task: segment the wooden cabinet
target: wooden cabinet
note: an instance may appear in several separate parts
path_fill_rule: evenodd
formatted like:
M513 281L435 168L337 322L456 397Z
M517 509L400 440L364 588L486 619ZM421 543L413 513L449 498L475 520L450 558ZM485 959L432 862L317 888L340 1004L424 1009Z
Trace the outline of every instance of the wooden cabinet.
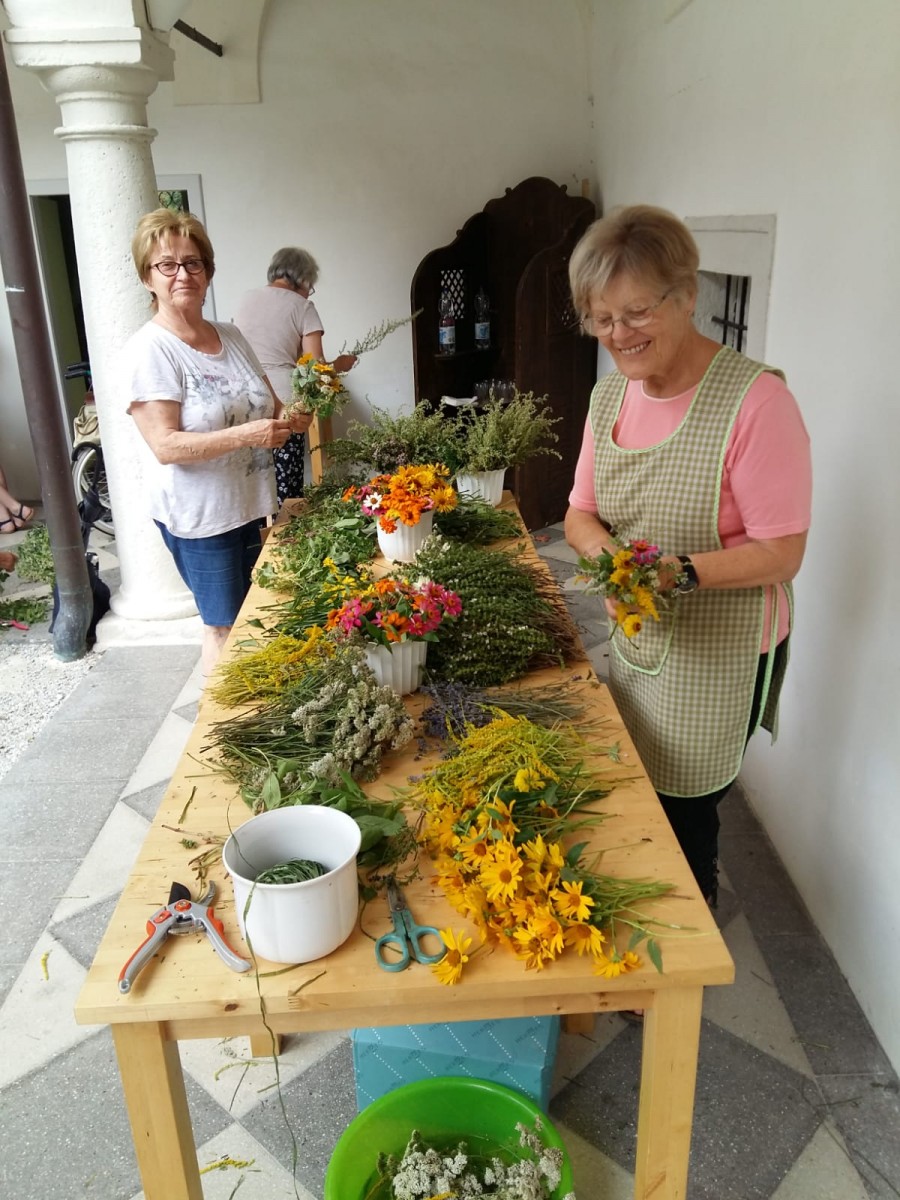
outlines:
M596 214L591 200L567 195L565 187L535 176L491 200L462 227L453 242L429 252L418 266L412 281L412 310L424 309L413 327L416 396L419 403L438 404L442 395L472 396L477 383L486 379L513 380L520 390L548 396L554 415L563 418L556 427L562 460L541 456L508 473L508 481L527 526L532 530L561 520L565 513L592 387L596 376L596 341L580 334L570 300L567 271L571 251ZM444 288L451 294L456 324L456 350L451 356L438 353L438 302ZM490 300L491 343L488 349L477 349L474 337L474 298L482 287Z

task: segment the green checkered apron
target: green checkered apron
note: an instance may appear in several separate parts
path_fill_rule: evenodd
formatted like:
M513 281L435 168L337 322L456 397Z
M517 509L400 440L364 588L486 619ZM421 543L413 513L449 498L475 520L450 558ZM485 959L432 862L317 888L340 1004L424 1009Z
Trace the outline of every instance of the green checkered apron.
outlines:
M656 791L675 796L701 796L723 787L737 776L746 741L763 634L766 587L728 590L700 590L676 596L657 621L647 618L636 638L629 640L618 627L611 633L610 688ZM618 372L601 379L592 392L590 413L595 442L595 490L600 518L621 544L641 537L659 545L664 555L702 553L723 548L718 535L719 498L727 443L743 399L754 380L767 368L724 346L711 362L679 427L659 445L630 450L615 446L612 435L628 381ZM759 723L774 733L783 670L773 673L777 607L773 595L771 636Z

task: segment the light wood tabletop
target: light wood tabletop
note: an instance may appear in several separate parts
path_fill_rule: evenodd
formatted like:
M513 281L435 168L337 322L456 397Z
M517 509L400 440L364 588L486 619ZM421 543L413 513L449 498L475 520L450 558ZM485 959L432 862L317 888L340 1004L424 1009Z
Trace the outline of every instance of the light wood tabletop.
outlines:
M230 715L205 697L188 743L103 938L76 1005L78 1023L111 1025L146 1200L203 1200L177 1045L183 1039L251 1035L254 1054L272 1050L257 989L262 993L269 1028L276 1034L370 1026L554 1014L586 1014L623 1009L645 1009L634 1196L639 1200L685 1200L703 987L733 982L733 962L679 848L607 690L585 661L528 675L525 685L564 681L585 703L586 761L599 777L618 781L608 797L597 806L607 818L577 836L602 853L598 869L609 874L671 882L675 890L643 908L657 922L664 969L659 974L646 958L637 971L611 980L593 974L591 962L570 953L537 972L501 948L486 947L471 960L459 985L443 986L428 967L415 963L405 971L386 973L375 964L374 939L391 927L385 899L366 904L351 938L326 958L285 971L261 959L256 970L242 975L227 968L204 935L172 937L140 973L128 995L117 990L118 972L144 938L147 919L166 901L173 880L198 890L188 862L199 852L182 844L224 838L252 815L232 783L213 770L209 744L211 724ZM466 925L439 892L424 860L419 877L404 889L419 923L460 928ZM382 774L366 791L386 799L429 764L412 744L385 757ZM247 953L236 919L232 889L220 862L209 871L220 892L215 914L223 920L228 941L241 954ZM254 586L225 651L256 631L245 623L273 598ZM616 763L601 751L613 743L619 746ZM421 696L408 697L411 712L422 708Z

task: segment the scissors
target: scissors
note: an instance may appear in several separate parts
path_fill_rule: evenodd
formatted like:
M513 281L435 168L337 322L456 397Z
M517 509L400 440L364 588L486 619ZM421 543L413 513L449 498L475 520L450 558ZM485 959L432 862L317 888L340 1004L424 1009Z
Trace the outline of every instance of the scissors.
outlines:
M434 935L441 943L440 932L435 926L419 926L414 920L403 893L393 877L387 884L387 896L394 927L392 931L378 938L375 944L375 953L377 964L381 969L394 972L405 969L413 958L424 965L439 962L447 952L442 943L439 953L427 954L422 947L422 939L428 935ZM400 958L395 961L386 959L383 951L387 945L399 950Z

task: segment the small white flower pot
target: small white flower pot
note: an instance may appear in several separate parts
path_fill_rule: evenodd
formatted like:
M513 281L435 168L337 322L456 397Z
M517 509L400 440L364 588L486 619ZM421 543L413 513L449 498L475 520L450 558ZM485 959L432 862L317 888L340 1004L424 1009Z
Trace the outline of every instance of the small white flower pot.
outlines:
M395 643L388 647L376 644L370 644L365 647L365 655L367 664L372 670L381 685L391 687L399 696L415 692L420 685L427 652L428 643L424 641L408 640L403 642Z
M395 562L408 563L413 561L432 530L433 509L422 513L416 525L408 526L398 522L394 533L385 532L378 523L377 529L377 537L380 550L386 559Z
M495 507L500 505L502 498L505 469L491 471L477 472L469 474L461 473L456 475L455 483L458 492L478 498Z
M324 957L339 947L352 933L358 914L358 887L356 862L361 840L360 828L350 816L330 807L303 805L271 810L250 819L230 836L223 849L223 864L232 878L237 916L241 931L256 956L278 963L301 963ZM256 877L265 869L292 859L307 859L319 862L329 870L318 878L294 884L255 884Z

